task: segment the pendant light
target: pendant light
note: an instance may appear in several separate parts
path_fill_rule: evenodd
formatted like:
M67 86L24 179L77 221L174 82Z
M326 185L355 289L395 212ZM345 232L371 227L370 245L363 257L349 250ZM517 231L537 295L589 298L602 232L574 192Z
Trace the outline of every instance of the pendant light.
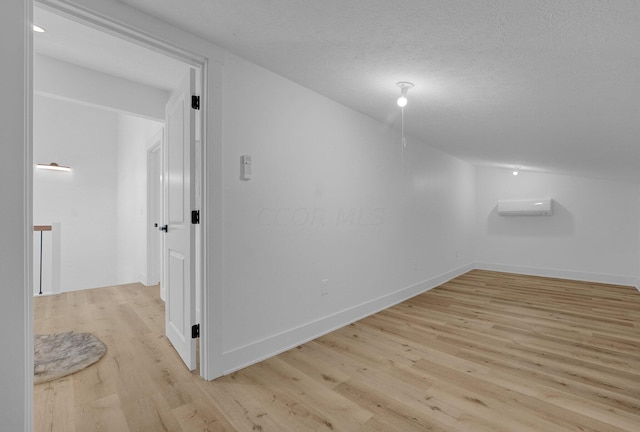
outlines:
M408 100L407 98L407 94L408 90L414 87L414 84L409 82L399 82L396 84L401 90L401 94L399 98L397 99L397 103L399 107L404 108L407 104Z
M401 123L402 143L403 147L406 147L406 140L404 134L404 107L408 104L407 94L408 90L414 87L413 83L402 81L395 84L400 88L401 92L400 96L397 100L397 104L401 109Z

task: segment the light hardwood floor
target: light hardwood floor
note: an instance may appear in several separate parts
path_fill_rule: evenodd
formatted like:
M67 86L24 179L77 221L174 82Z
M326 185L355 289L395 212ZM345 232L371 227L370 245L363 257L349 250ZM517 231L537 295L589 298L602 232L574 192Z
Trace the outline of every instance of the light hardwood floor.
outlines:
M422 431L473 432L640 431L640 295L635 288L496 273L476 270L394 307L253 366L209 383L201 380L198 375L187 372L163 335L164 317L157 286L126 285L39 298L35 300L35 332L77 331L94 333L108 345L108 353L99 363L71 376L35 387L35 431L152 431Z

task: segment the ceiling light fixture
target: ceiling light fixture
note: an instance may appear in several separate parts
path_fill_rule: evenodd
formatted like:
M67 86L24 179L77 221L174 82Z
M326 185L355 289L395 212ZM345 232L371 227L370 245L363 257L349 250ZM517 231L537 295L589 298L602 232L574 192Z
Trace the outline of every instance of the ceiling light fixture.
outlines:
M517 176L519 173L519 171L520 170L516 169L512 172L513 176Z
M406 141L404 133L404 108L407 104L408 100L407 95L408 90L414 87L414 84L409 82L397 82L396 84L401 90L401 94L397 101L398 106L401 108L401 131L402 137L401 141L404 149L406 146Z
M401 94L399 98L397 99L397 103L399 107L404 108L407 104L408 100L407 98L407 94L408 90L414 87L414 84L409 82L399 82L396 84L401 90Z
M54 162L53 162L49 164L36 164L37 168L47 170L70 172L71 168L66 166L62 166Z
M32 27L34 32L40 33L44 33L45 31L45 29L41 27L34 24L33 25Z

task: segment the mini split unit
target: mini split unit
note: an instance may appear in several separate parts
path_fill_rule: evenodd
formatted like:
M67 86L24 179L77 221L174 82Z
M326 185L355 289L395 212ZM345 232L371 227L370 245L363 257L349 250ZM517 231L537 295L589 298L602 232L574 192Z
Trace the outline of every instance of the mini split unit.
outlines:
M498 200L498 213L503 216L548 216L552 215L552 199L540 199L536 200Z

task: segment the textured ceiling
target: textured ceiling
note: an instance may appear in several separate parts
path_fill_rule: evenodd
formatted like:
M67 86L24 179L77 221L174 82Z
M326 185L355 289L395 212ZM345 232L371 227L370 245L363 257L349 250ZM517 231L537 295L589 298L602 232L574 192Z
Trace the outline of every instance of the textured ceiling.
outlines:
M632 0L185 0L120 0L121 2L204 37L238 55L383 122L399 123L396 81L407 81L417 84L409 93L405 119L409 135L473 163L627 180L640 183L640 1Z
M525 167L537 170L640 181L640 2L635 0L440 0L180 0L120 0L129 5L202 36L247 59L381 121L398 121L396 81L407 80L415 83L406 112L406 124L410 134L431 145L476 164Z

